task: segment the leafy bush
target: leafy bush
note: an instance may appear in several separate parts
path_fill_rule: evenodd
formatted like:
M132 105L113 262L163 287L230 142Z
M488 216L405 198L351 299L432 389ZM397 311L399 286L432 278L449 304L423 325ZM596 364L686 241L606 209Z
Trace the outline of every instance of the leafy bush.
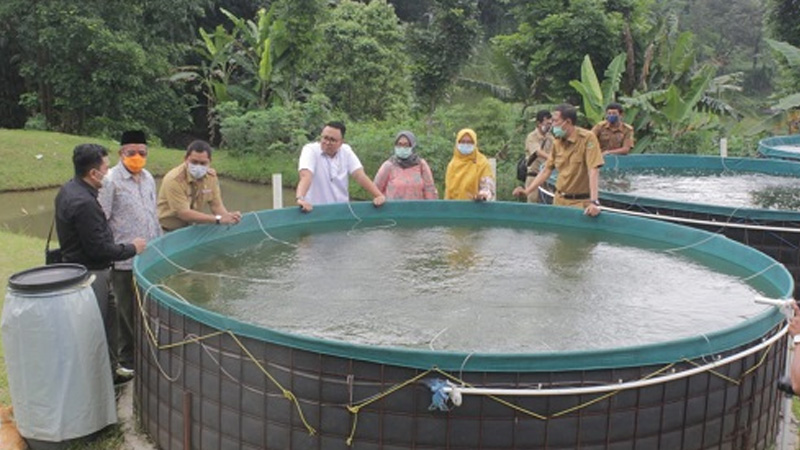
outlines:
M225 147L235 156L246 154L273 155L277 153L290 153L301 147L307 139L306 132L302 127L304 120L301 110L289 107L274 106L265 110L250 111L238 116L233 116L222 119L220 129Z
M273 106L268 109L246 111L236 102L225 102L214 108L221 121L222 146L230 150L233 156L248 154L271 155L278 153L298 153L305 143L316 138L322 127L330 118L330 100L322 94L314 94L305 103L293 103L286 106Z
M45 116L41 114L34 114L27 119L24 126L25 129L30 130L47 131L48 129L47 121Z
M347 0L339 2L331 11L329 19L318 28L323 37L321 47L317 52L323 59L320 65L318 88L323 92L342 110L357 120L382 120L406 116L411 102L412 90L409 74L409 62L404 45L404 33L392 6L385 1L361 2Z
M455 136L460 129L471 128L477 133L479 147L486 156L496 156L505 159L510 150L523 148L525 135L516 131L514 125L519 115L516 107L493 98L487 97L473 103L463 103L439 108L433 117L432 132L450 139L450 149L455 143Z
M758 141L766 136L766 132L762 135L751 136L735 135L730 135L728 138L728 156L745 157L757 157Z
M716 140L713 137L713 133L709 131L692 131L673 138L668 136L657 136L651 143L647 153L687 154L718 154L718 149L715 145Z
M214 167L219 171L238 180L256 183L270 183L273 174L281 173L284 187L296 186L299 180L297 169L297 155L285 153L275 153L266 158L261 155L253 154L243 154L234 158L219 158L218 154L227 151L223 150L219 153L215 152Z

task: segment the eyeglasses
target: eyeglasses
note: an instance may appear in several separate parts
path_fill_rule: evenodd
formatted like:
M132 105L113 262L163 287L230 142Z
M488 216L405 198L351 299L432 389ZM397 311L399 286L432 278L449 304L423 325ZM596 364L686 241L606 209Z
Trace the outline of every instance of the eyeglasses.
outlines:
M136 155L137 153L141 156L146 158L148 153L147 150L126 150L122 153L127 157L132 157Z
M339 142L339 139L334 138L327 136L322 136L321 139L322 142L329 143L335 143Z

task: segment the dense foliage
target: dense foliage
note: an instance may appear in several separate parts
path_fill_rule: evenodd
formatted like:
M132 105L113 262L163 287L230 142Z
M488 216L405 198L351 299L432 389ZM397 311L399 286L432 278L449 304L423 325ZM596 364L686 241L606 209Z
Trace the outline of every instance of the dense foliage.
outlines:
M729 136L733 151L745 152L765 132L785 132L797 115L800 80L794 57L800 34L800 5L797 0L534 0L443 0L421 1L377 0L178 0L167 2L136 0L6 0L0 4L0 126L36 128L114 137L124 128L140 127L167 142L179 144L192 137L205 137L238 155L292 156L304 142L315 137L325 119L343 119L362 132L371 149L405 125L449 152L453 132L465 126L477 129L487 152L503 160L518 154L533 111L565 100L581 106L581 125L590 126L608 101L617 100L626 106L626 119L636 127L637 151L713 152L720 137Z
M21 92L17 92L18 103L26 109L27 119L37 119L51 129L92 134L116 134L122 129L136 126L143 127L155 134L162 135L190 127L189 104L181 89L175 89L162 79L170 69L172 58L179 53L180 41L171 42L164 35L186 40L190 35L176 31L162 35L157 34L171 28L177 30L203 9L198 1L177 1L166 10L157 3L141 1L98 1L44 0L34 2L10 0L0 8L0 21L6 25L4 44L18 51L10 60L18 63L18 75L25 81ZM147 25L130 17L144 17L157 19Z
M367 5L349 0L344 0L331 13L330 19L321 25L322 44L316 53L321 59L315 66L320 90L335 104L340 105L341 111L354 120L381 120L391 117L402 117L410 111L412 92L409 76L409 58L405 50L404 31L399 23L392 7L383 0L372 1Z

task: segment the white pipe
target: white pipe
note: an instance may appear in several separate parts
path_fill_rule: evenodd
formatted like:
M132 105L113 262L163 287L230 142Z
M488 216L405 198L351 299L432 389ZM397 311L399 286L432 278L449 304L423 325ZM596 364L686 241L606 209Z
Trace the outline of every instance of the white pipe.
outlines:
M546 396L579 395L603 393L640 388L663 383L683 378L714 369L745 357L771 345L788 332L788 324L783 329L760 344L715 362L676 373L643 380L639 380L608 385L570 388L540 389L515 389L467 387L460 386L452 387L444 387L443 391L449 394L455 390L461 395L523 396Z
M272 175L273 201L273 209L279 209L283 208L283 198L282 173L276 173Z
M720 138L719 142L720 154L721 157L724 158L728 157L728 153L727 138L722 137L724 138Z

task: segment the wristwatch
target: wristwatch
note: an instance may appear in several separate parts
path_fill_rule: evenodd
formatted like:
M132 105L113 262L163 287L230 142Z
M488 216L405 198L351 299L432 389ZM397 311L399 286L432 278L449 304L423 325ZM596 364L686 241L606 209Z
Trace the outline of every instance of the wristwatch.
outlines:
M591 200L590 203L595 205L599 207L600 205L600 204L599 200Z
M796 346L800 343L800 334L794 335L792 343Z
M217 225L221 224L221 222L222 216L220 215L216 215L215 217L216 223Z

